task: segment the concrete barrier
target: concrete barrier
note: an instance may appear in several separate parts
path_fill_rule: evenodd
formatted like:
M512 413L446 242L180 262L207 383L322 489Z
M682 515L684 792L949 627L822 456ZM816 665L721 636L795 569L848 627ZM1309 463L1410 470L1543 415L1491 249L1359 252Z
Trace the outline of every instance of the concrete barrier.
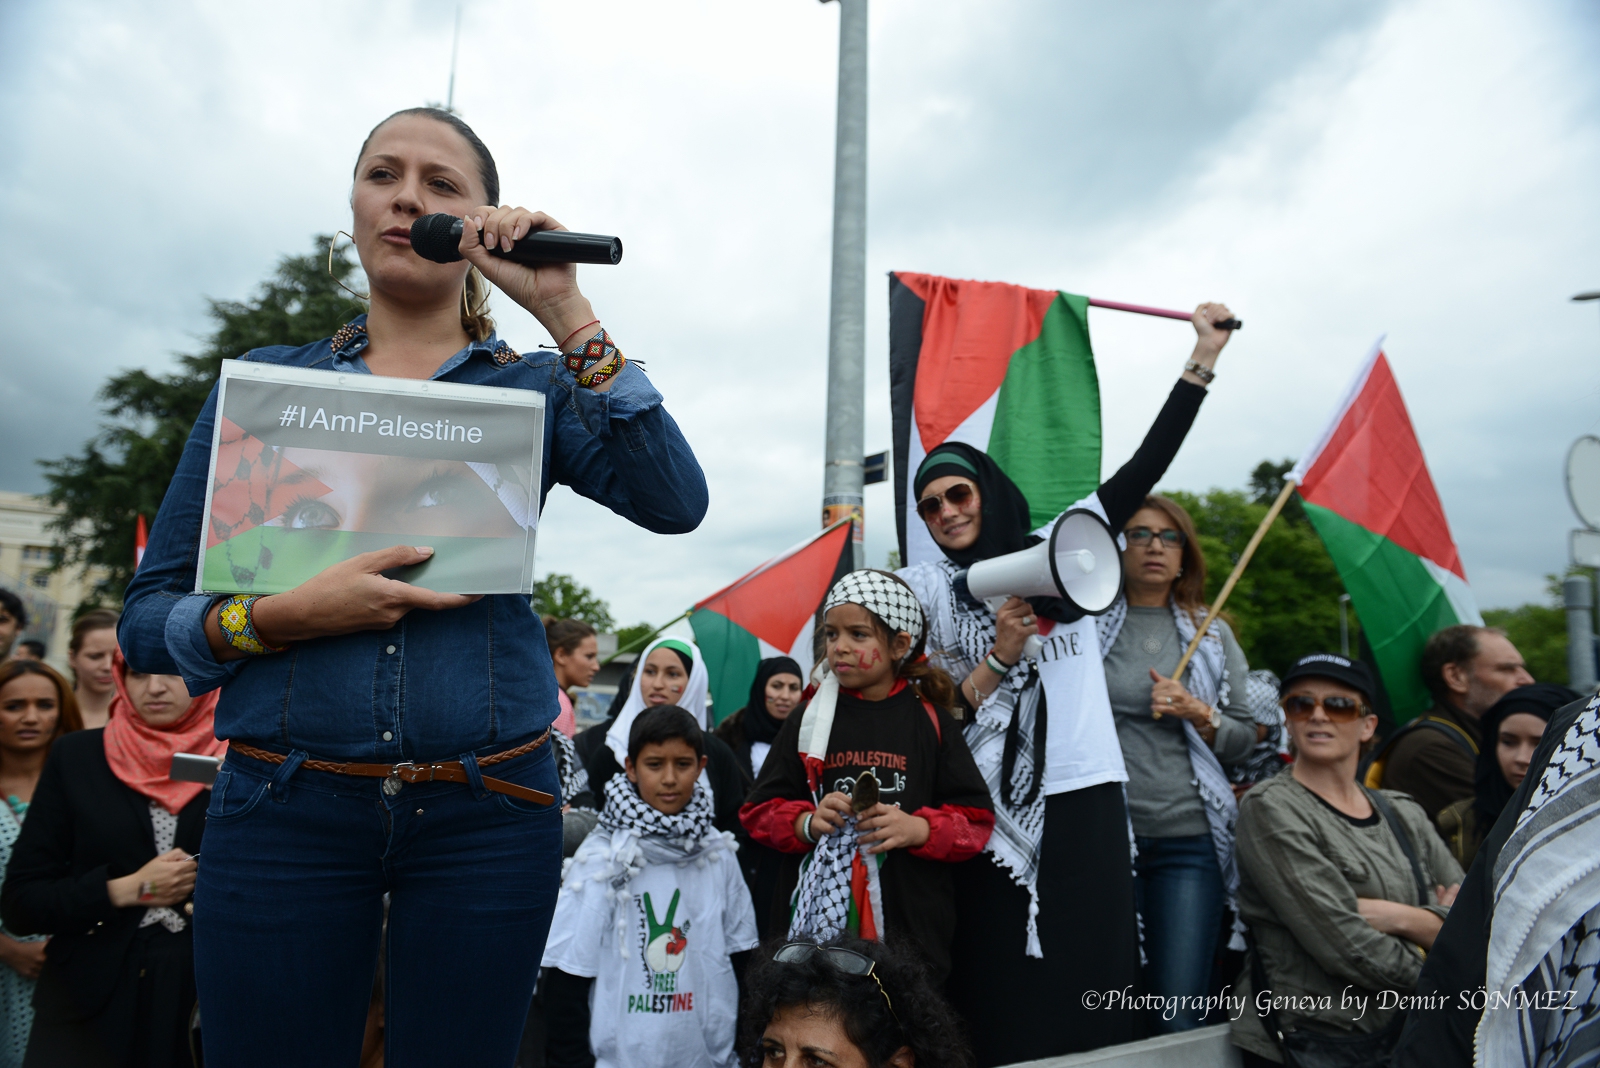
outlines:
M1008 1068L1179 1068L1243 1068L1239 1050L1228 1041L1229 1025L1223 1024L1080 1053L1017 1064Z

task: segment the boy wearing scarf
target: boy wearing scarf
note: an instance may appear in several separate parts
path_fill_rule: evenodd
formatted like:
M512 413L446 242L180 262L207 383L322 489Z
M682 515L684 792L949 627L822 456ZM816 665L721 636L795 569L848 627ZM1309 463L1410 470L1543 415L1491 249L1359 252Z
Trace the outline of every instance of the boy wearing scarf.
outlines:
M758 945L754 912L736 857L732 835L713 828L711 798L700 776L706 765L704 735L695 718L681 707L661 704L641 711L630 725L625 775L610 778L600 822L568 864L543 959L549 1028L545 1063L552 1068L588 1064L591 1050L597 1068L696 1065L733 1068L738 991L734 959Z

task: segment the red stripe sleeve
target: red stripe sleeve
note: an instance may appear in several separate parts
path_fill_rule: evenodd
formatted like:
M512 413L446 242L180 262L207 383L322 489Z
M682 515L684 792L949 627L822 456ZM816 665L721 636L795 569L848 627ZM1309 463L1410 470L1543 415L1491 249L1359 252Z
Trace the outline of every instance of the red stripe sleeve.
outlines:
M921 808L912 814L928 821L930 828L929 839L922 845L907 851L912 855L926 859L954 863L970 859L982 851L992 832L994 824L994 813L987 809L953 805Z
M813 847L797 838L794 829L795 821L802 812L812 811L815 807L811 801L775 798L764 802L744 805L739 812L739 820L755 842L786 853L806 853Z

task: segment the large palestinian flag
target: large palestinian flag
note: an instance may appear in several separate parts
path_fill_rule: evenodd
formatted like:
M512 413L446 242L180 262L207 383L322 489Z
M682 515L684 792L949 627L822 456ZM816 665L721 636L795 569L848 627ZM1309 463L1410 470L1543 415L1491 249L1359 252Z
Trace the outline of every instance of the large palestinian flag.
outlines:
M714 720L719 722L744 706L761 658L791 655L809 673L816 619L825 595L834 582L852 569L851 523L846 518L765 563L699 603L691 610L689 621L708 668Z
M1436 490L1380 339L1366 360L1323 434L1287 477L1298 483L1306 514L1324 542L1340 574L1375 658L1397 722L1405 722L1432 705L1418 666L1426 638L1447 625L1483 624Z
M915 519L912 478L927 453L946 440L963 441L989 453L1028 498L1033 524L1042 525L1096 488L1100 477L1101 426L1098 383L1089 336L1086 297L1001 283L958 280L896 271L890 277L890 369L900 558L909 564L938 555L924 525Z

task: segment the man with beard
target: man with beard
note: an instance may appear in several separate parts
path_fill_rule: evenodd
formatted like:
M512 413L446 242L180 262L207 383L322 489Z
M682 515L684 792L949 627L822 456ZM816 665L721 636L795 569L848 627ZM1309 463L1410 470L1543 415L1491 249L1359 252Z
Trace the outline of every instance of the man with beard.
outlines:
M1506 692L1534 681L1517 649L1502 630L1461 624L1442 629L1427 640L1421 659L1421 673L1435 701L1434 707L1392 735L1373 762L1381 780L1366 784L1410 793L1434 820L1444 807L1474 794L1475 759L1482 742L1477 721Z

